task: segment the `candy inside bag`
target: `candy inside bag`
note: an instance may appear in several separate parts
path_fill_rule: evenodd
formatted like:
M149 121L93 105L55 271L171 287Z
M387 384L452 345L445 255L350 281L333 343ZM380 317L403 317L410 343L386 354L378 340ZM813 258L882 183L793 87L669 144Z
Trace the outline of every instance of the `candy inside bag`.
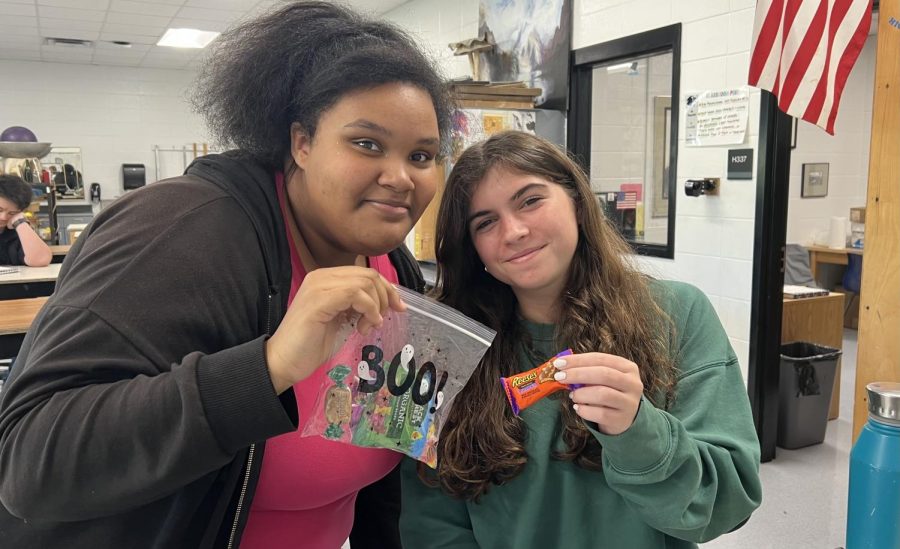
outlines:
M402 313L391 311L385 315L382 327L363 336L356 331L353 322L344 327L331 359L323 367L327 372L318 394L314 413L305 424L300 436L321 436L333 440L364 447L386 448L401 452L435 468L437 461L437 445L441 431L456 396L471 376L493 339L495 332L451 308L403 288L397 288L408 310Z

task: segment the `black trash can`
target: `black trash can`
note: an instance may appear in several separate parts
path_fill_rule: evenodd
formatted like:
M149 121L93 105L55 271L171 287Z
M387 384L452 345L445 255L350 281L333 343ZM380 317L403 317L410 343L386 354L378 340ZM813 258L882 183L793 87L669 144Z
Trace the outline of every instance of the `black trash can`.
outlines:
M777 445L786 449L795 449L823 442L825 435L832 392L838 359L842 352L838 349L807 342L791 342L781 346L778 429L777 434Z

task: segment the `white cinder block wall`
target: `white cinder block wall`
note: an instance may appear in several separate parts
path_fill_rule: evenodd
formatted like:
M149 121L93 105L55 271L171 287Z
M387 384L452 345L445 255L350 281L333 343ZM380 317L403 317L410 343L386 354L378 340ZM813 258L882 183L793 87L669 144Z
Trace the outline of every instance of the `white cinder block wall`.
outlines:
M384 14L384 17L403 27L420 40L420 44L436 59L440 61L446 76L452 78L472 75L467 56L454 56L448 46L449 44L478 36L479 0L412 0Z
M802 121L798 123L797 147L792 151L790 173L790 192L786 243L812 244L817 241L826 245L831 216L849 217L849 208L866 205L869 155L873 102L876 37L873 33L868 39L845 85L835 126L835 135L831 136L816 126ZM801 198L802 164L825 162L829 164L829 180L827 197Z
M728 147L689 148L684 146L684 119L682 113L677 176L679 191L677 204L675 260L644 258L638 260L641 268L657 276L690 282L702 289L714 304L737 353L746 379L749 343L756 180L726 181ZM574 0L573 48L580 48L679 22L683 23L682 40L681 93L746 85L755 0ZM464 59L450 57L447 43L473 37L477 34L478 0L448 3L438 0L413 0L385 15L403 25L431 45L432 49L442 55L451 76L469 74ZM687 198L680 189L685 179L694 177L720 177L724 183L719 197ZM730 147L758 149L759 93L751 88L751 109L745 144Z
M751 307L756 180L727 181L727 149L732 148L758 148L759 91L751 89L749 122L744 144L719 147L685 147L684 108L680 115L677 178L675 260L641 257L639 263L645 271L660 277L690 282L704 291L713 303L737 353L746 379L748 362ZM682 95L690 92L721 89L746 85L755 5L754 0L575 0L573 48L580 48L676 23L682 23L682 37L680 87ZM682 190L686 178L717 177L723 182L719 197L686 197Z
M0 101L0 130L13 125L23 125L34 131L39 140L50 142L57 146L74 146L82 149L84 183L100 182L104 201L122 195L121 163L141 163L146 166L148 183L153 181L156 166L152 147L179 148L190 143L208 141L204 122L193 114L185 96L196 73L192 71L0 60L0 71L5 83ZM163 153L161 157L160 178L180 174L183 170L183 159L180 153Z

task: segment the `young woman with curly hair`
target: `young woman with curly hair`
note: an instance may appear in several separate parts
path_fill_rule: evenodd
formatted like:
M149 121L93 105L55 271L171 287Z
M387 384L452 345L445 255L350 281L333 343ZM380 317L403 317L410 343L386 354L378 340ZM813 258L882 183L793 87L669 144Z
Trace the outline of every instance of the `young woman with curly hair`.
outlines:
M350 535L353 548L399 548L399 454L298 436L298 424L310 416L324 373L316 369L330 354L340 321L348 311L361 315L360 332L380 324L387 309L404 309L392 282L422 291L424 284L417 265L402 243L434 194L440 173L436 164L451 107L443 79L410 37L394 26L326 2L279 2L275 10L221 34L200 74L194 102L217 137L237 150L196 160L183 175L128 194L98 215L71 250L52 296L26 338L0 405L0 500L9 513L0 513L0 533L8 547L210 547L338 549Z
M653 280L634 269L629 247L605 217L583 171L555 145L526 133L509 132L496 135L464 151L449 176L437 220L437 298L496 330L498 335L468 384L458 396L439 440L437 472L404 463L402 534L404 545L418 549L514 549L688 548L738 527L760 503L759 448L737 357L707 297L688 284ZM557 381L579 387L555 393L514 414L499 380L534 368L567 347L575 354L554 361Z

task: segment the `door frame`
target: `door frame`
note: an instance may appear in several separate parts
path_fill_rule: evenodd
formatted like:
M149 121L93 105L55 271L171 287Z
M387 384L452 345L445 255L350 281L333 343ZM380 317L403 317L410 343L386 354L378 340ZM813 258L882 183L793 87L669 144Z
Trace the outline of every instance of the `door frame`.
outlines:
M777 109L777 100L771 92L761 90L760 121L754 242L748 374L748 391L761 450L761 461L766 462L775 458L777 435L781 332L783 301L784 255L786 236L793 118Z

